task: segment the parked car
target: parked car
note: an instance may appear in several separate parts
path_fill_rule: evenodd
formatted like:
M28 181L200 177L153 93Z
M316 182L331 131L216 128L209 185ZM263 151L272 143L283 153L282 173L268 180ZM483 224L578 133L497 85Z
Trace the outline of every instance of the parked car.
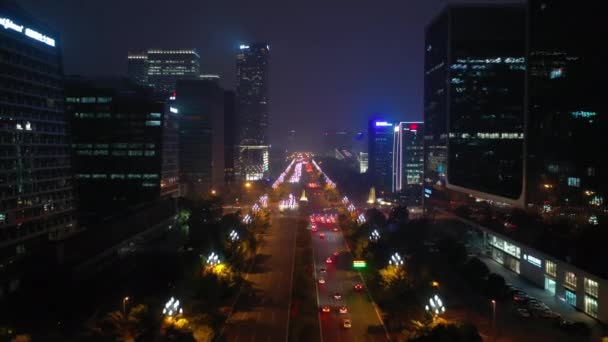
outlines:
M518 311L517 312L520 317L527 318L531 317L531 313L526 309L524 308L520 308L516 310Z

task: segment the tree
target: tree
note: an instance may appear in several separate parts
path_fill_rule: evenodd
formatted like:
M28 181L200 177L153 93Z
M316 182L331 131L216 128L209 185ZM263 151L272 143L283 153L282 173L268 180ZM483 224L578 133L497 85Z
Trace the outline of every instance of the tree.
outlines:
M448 325L440 324L428 331L424 331L420 336L408 340L415 342L481 342L482 340L476 327L469 324L460 325L450 324Z
M113 338L116 341L129 342L133 342L148 330L153 329L158 323L153 319L145 305L140 304L129 308L126 318L122 310L114 311L107 313L105 317L98 323L94 329L94 333L101 336Z
M471 258L464 266L463 272L466 278L473 282L478 284L488 276L489 270L486 264L477 258Z
M488 274L487 285L487 289L488 295L494 298L500 298L504 297L506 288L505 279L501 276L494 273Z

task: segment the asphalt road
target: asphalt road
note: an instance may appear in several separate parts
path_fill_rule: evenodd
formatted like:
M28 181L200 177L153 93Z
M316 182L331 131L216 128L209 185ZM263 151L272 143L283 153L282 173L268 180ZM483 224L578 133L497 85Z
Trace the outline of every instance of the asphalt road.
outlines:
M245 274L246 280L250 282L255 292L255 296L247 296L244 292L239 298L232 314L228 320L221 339L223 341L269 342L280 341L286 341L292 283L292 278L296 236L296 226L299 219L295 217L284 217L277 213L273 213L273 220L261 246L251 272Z
M345 242L341 232L334 232L333 229L337 224L331 225L319 225L319 232L313 232L313 247L319 307L328 306L332 309L330 313L319 312L323 341L388 341L385 332L375 307L366 290L360 291L354 290L354 284L363 282L358 274L353 271L352 264L353 259L350 253L346 248ZM341 321L346 318L351 318L352 328L344 328ZM347 307L348 313L344 314L339 313L338 308L343 305ZM325 284L318 284L318 277L325 277ZM343 299L337 300L332 296L336 293L340 293ZM326 273L320 274L320 268L326 268ZM332 257L332 263L328 264L325 259ZM320 239L320 233L324 233L325 237ZM332 255L336 251L340 253L336 256Z

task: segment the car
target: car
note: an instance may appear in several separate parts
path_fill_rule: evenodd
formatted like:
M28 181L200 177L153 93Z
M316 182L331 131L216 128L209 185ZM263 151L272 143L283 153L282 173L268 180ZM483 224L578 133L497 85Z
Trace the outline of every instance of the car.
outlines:
M331 311L329 306L323 306L321 309L322 312L327 313Z
M334 251L333 255L336 256L337 256L341 253L340 252L336 250L337 251Z
M336 292L336 293L333 294L333 298L337 300L343 299L342 298L341 294Z
M352 327L352 324L350 319L343 319L342 322L342 326L343 328L347 328L347 329Z
M330 264L334 261L330 258L332 257L327 257L326 259L326 263L329 264Z
M553 319L557 319L561 318L561 315L552 311L548 310L544 311L542 311L539 315L539 317L544 318Z
M317 226L316 225L312 225L311 231L313 232L317 232L318 230Z
M339 311L340 314L344 314L348 313L348 310L346 306L340 306L338 311Z
M321 276L318 280L319 284L325 284L325 279L322 277Z
M363 290L363 285L359 283L357 283L353 286L354 290L359 291Z
M520 317L527 318L531 317L531 313L526 309L524 308L520 308L518 309L517 310L518 314Z
M338 232L340 230L336 227L334 227L333 230L334 232Z
M519 294L515 294L513 297L513 299L517 302L527 302L530 298L526 295Z
M325 238L325 234L324 233L320 233L319 235L320 239L324 239Z

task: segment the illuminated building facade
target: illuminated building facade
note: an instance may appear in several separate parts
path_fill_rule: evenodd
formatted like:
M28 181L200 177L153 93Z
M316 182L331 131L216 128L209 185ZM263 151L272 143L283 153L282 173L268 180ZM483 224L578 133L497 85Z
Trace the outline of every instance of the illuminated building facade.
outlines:
M269 47L268 43L253 43L240 45L240 50L237 55L236 70L236 96L239 133L238 137L239 145L235 162L236 176L243 180L259 180L267 176L269 171L269 143L267 135L269 119Z
M64 90L61 49L62 45L56 33L33 18L11 2L1 2L0 10L0 101L0 299L20 287L25 269L21 268L25 259L38 256L49 247L60 246L59 242L77 231L74 213L72 174L66 119L64 113Z
M394 128L393 149L393 164L392 168L393 172L392 189L393 192L400 192L405 200L407 206L420 206L422 202L423 169L424 163L424 126L423 122L400 122L395 124Z
M181 181L185 188L185 196L200 198L202 194L207 194L212 190L218 190L222 188L224 183L224 160L225 156L224 143L224 91L215 80L182 80L177 82L176 103L179 113L179 151Z
M447 199L446 189L517 206L524 206L524 90L525 80L524 7L517 5L462 5L447 7L426 29L424 114L425 120L425 201L429 204Z
M175 92L177 80L187 79L198 79L200 76L200 57L196 49L149 49L144 52L130 52L127 57L128 67L128 74L131 79L140 85L152 87L156 93L167 96Z
M175 128L174 113L166 113L166 104L155 99L150 89L141 87L125 79L85 79L71 78L66 84L66 114L70 121L75 179L78 198L78 208L83 222L91 223L101 218L112 216L136 205L157 200L161 195L172 195L178 193L177 165L175 161L176 147L174 140ZM162 159L163 155L171 158Z
M604 83L606 78L605 66L606 44L596 44L604 39L597 27L585 23L601 22L603 10L597 1L578 1L575 6L561 1L548 1L530 0L528 4L528 49L529 53L528 70L528 151L527 156L529 205L549 213L557 208L567 209L584 208L584 215L592 215L594 210L600 212L606 208L608 158L604 158L601 148L608 128L604 89L599 85ZM577 209L571 213L581 213Z
M377 195L391 192L392 184L393 143L394 127L394 123L381 120L369 120L368 147L368 173L373 186L375 187Z

